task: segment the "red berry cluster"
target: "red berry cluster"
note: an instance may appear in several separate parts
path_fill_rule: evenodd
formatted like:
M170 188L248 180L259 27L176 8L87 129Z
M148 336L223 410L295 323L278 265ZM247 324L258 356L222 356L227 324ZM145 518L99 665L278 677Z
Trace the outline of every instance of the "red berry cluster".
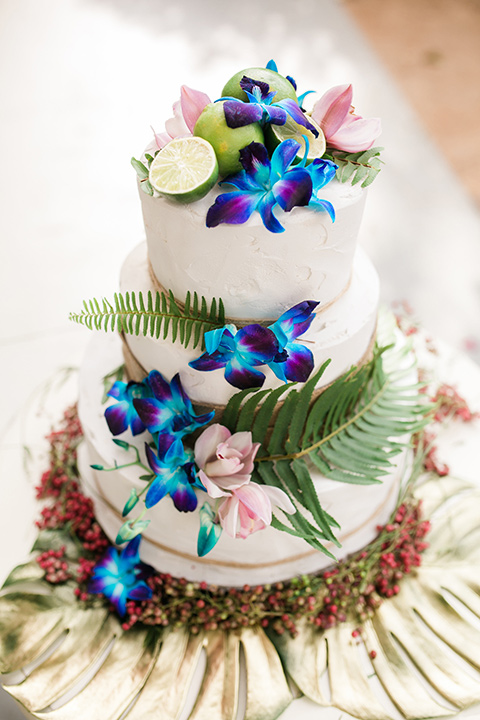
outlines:
M72 576L69 570L68 562L65 559L65 546L62 546L58 551L51 549L39 555L36 560L39 565L45 572L45 578L49 583L56 584L63 583L69 580Z
M410 500L398 508L392 522L379 530L379 536L367 549L321 575L296 577L289 581L241 588L225 588L174 578L168 574L156 573L147 580L152 590L152 599L143 602L129 601L123 627L126 631L137 623L174 627L187 626L192 633L218 629L231 630L251 626L270 627L279 634L287 632L294 636L297 632L296 623L304 617L318 628L326 629L351 618L361 624L384 599L398 593L400 579L421 563L420 553L427 547L424 538L430 523L421 519L419 505ZM78 490L76 463L76 449L81 437L81 430L74 409L66 411L63 428L49 436L51 447L51 464L38 489L39 496L53 499L54 503L43 509L37 525L41 528L68 528L85 553L77 560L76 579L64 559L64 547L59 551L50 550L38 556L38 562L45 571L47 581L56 583L71 580L76 583L75 594L80 601L99 603L99 597L88 593L88 583L95 565L103 554L109 543L95 519L92 502Z
M451 418L457 418L464 422L471 422L474 418L479 417L479 413L473 413L468 406L466 401L453 386L443 383L437 390L432 400L436 405L434 419L439 423Z

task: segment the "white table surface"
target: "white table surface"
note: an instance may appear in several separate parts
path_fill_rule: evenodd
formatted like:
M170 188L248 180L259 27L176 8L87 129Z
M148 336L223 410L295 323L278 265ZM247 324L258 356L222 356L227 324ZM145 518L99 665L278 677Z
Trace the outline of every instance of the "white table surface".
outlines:
M0 173L0 277L2 402L0 406L0 507L4 508L0 536L5 542L0 553L0 579L26 556L35 531L21 520L28 515L34 498L13 488L23 472L17 448L25 433L19 418L39 386L59 368L79 365L90 331L68 323L68 311L80 310L83 298L114 294L122 258L144 235L130 156L139 154L150 137L150 124L160 131L183 82L215 96L229 76L242 67L263 64L274 57L281 71L298 79L300 91L352 81L355 105L361 114L382 116L386 166L370 191L360 239L380 273L384 301L408 299L425 327L457 348L479 343L471 355L480 360L480 222L478 212L420 126L414 114L341 5L333 0L300 0L297 4L267 0L260 6L255 0L243 0L240 6L218 1L168 3L162 0L4 0L0 5L0 155L4 172ZM7 720L23 717L7 695L0 691L0 718ZM4 513L14 500L15 514Z

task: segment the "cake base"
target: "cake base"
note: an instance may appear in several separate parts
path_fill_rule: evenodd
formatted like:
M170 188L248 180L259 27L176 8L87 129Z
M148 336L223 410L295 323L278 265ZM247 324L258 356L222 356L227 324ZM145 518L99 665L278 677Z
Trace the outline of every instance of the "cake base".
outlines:
M422 567L402 582L400 594L382 604L372 619L365 622L359 638L352 637L353 625L347 622L323 632L309 626L301 627L298 638L267 636L262 629L247 629L228 633L216 631L191 635L185 630L176 631L136 628L124 633L118 620L104 608L85 609L75 601L72 590L64 586L52 587L40 579L41 571L35 560L12 571L0 597L0 655L3 686L33 717L54 720L91 719L95 707L95 717L132 720L149 717L186 718L288 720L338 720L339 715L370 720L453 716L477 718L480 699L480 562L478 517L480 510L480 493L477 466L478 420L469 427L453 422L439 439L439 452L451 465L452 472L466 479L429 477L415 492L423 499L425 515L432 517L433 525ZM459 383L470 384L473 407L478 407L480 386L478 369L466 360L455 363Z

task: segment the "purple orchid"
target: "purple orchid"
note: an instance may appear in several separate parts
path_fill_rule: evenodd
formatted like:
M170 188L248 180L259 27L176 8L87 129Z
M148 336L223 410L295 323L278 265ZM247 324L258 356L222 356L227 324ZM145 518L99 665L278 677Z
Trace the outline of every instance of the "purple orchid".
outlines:
M193 487L203 488L196 476L193 459L193 451L184 449L181 439L170 435L160 435L158 439L158 457L148 444L145 445L147 460L155 476L147 492L145 499L145 505L147 509L151 508L167 495L171 497L177 510L184 512L191 512L197 507L197 498Z
M107 407L105 411L105 416L110 432L114 435L118 435L126 431L129 426L133 435L137 435L141 433L145 430L145 426L138 414L134 406L134 399L150 397L152 393L148 385L145 381L138 383L133 381L126 383L118 380L107 393L107 395L117 400L117 404Z
M195 415L191 401L182 386L179 373L174 376L169 384L159 372L155 370L150 372L147 381L154 397L134 399L133 404L142 422L152 434L158 433L177 436L183 436L208 423L214 417L214 411L199 416Z
M269 366L278 378L283 381L305 382L312 372L314 365L314 359L311 350L303 345L294 341L307 331L315 316L314 310L320 303L313 301L304 301L287 310L274 324L269 326L277 338L281 352L286 358L280 361L276 360L270 361Z
M153 572L153 568L140 561L139 548L141 537L137 536L119 553L114 547L110 547L103 558L94 568L93 575L88 587L88 592L96 594L103 593L112 603L121 617L125 616L127 599L142 600L151 599L152 591L145 581Z
M286 212L290 212L294 206L307 206L312 198L313 184L313 175L301 166L290 168L301 145L292 139L287 139L277 146L270 161L267 150L263 144L252 142L240 151L240 161L244 169L221 183L233 185L237 190L219 195L207 213L206 227L215 227L222 223L239 224L246 222L255 210L259 212L265 226L269 231L277 233L285 230L273 213L273 209L277 204Z
M271 91L268 83L243 76L240 86L249 99L247 103L233 97L219 98L224 101L224 109L226 124L231 128L237 128L257 122L263 125L268 124L285 125L288 115L298 124L308 129L317 137L319 132L309 121L295 100L288 98L273 102L276 91Z
M265 379L265 375L254 367L267 364L273 361L278 355L279 347L275 334L269 329L257 324L248 325L237 331L235 325L229 324L220 329L207 332L204 336L205 340L206 352L195 360L190 362L189 366L200 371L210 371L225 367L225 378L232 386L242 389L257 387L261 387Z

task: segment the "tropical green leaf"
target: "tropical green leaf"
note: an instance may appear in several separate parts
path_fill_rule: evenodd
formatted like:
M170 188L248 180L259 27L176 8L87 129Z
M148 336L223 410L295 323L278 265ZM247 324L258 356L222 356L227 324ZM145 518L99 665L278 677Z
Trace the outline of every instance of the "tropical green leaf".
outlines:
M254 481L276 487L287 493L296 510L294 514L275 518L275 527L299 536L315 547L325 542L336 543L335 531L339 524L325 512L319 500L312 472L316 470L329 479L338 482L362 485L378 484L392 471L396 455L408 446L411 434L424 427L429 407L418 383L405 381L413 371L414 359L407 348L397 349L391 342L381 348L375 347L372 360L359 367L352 368L319 394L315 391L328 363L324 364L305 384L293 383L272 390L242 391L233 396L227 406L222 421L232 432L251 429L253 441L261 444L255 459Z
M327 157L335 162L338 167L336 173L337 180L342 183L350 181L352 185L361 183L361 186L365 188L373 182L380 171L383 163L379 156L383 148L376 147L369 150L351 153L335 150Z
M97 299L83 302L83 310L79 313L70 313L69 319L85 326L90 329L116 330L137 336L141 334L159 339L161 331L165 340L170 335L172 343L179 341L185 347L189 347L193 335L193 349L203 344L203 335L207 331L221 327L225 324L225 314L223 302L214 298L208 307L205 297L198 298L197 293L193 294L193 307L191 307L190 293L187 297L188 302L183 309L175 299L173 292L169 290L165 293L157 290L154 297L150 291L146 296L141 292L115 293L113 304L104 298L100 303Z

